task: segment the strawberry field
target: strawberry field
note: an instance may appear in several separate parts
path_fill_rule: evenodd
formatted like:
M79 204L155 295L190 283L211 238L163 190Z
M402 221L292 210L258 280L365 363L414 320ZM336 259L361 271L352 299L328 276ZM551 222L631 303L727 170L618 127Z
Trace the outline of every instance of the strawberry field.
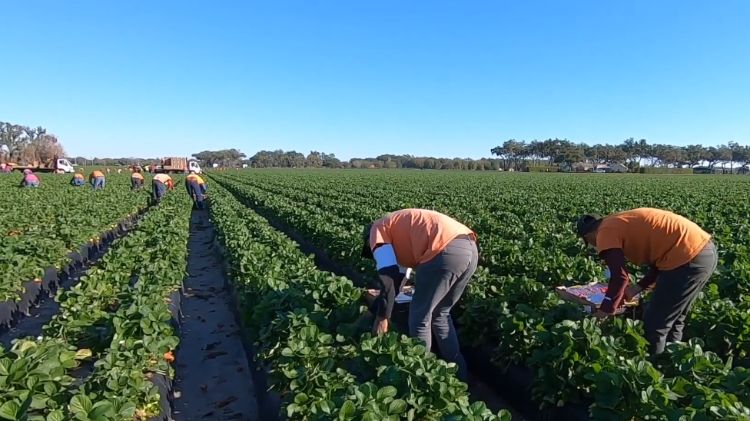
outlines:
M172 195L159 206L150 210L131 224L126 235L103 237L99 234L112 229L123 217L131 217L147 206L145 193L130 193L125 176L115 181L103 192L93 192L88 188L67 187L68 177L42 177L42 188L21 190L14 186L16 179L2 178L6 200L3 206L3 228L15 232L5 237L3 261L4 268L3 287L8 292L7 299L13 299L21 281L40 275L46 264L58 268L70 262L70 253L85 249L92 251L102 240L109 243L94 265L87 270L76 285L66 290L56 291L57 312L42 328L38 336L17 338L7 350L0 346L0 419L17 420L87 420L146 419L160 414L162 394L157 385L172 375L168 355L177 347L178 339L170 321L173 317L170 303L184 276L189 209L187 196ZM15 268L25 270L14 274Z
M104 191L70 187L66 176L43 175L40 189L18 189L16 177L0 177L3 243L0 258L0 309L9 315L1 333L33 316L45 305L39 298L51 294L58 306L33 335L17 335L0 348L0 420L120 420L183 419L173 403L188 386L172 385L181 370L201 370L202 363L186 367L188 348L207 353L202 362L226 353L218 341L189 348L190 318L197 325L214 323L210 316L220 304L210 300L197 312L184 304L208 299L188 286L197 266L216 265L225 276L231 308L254 374L236 369L235 381L255 384L257 398L279 401L271 412L293 420L509 420L510 413L478 400L471 386L457 380L454 367L427 353L422 345L396 332L373 338L363 288L374 281L373 263L360 258L362 227L390 211L410 207L433 208L456 218L478 232L481 265L454 313L473 376L482 377L525 418L621 420L744 420L750 418L750 234L750 182L741 177L525 174L401 171L250 170L208 173L210 210L192 212L188 196L179 188L157 205L149 204L147 192L130 192L127 175L111 175ZM719 269L692 311L685 343L672 344L655 360L648 356L638 309L623 316L600 321L556 297L553 287L603 280L603 268L571 231L576 215L588 212L607 213L640 206L667 208L691 218L714 235L720 254ZM212 411L192 414L202 418L231 417L226 408L246 398L230 387L196 384L197 396L214 394L222 398ZM216 256L216 263L189 264L198 249ZM634 277L642 274L642 268L631 267ZM223 335L225 321L213 329Z
M478 233L482 264L457 312L463 344L479 350L501 371L522 368L529 372L529 394L535 406L548 410L572 405L585 406L594 419L747 419L750 415L750 373L747 369L750 355L750 257L747 252L750 244L749 203L750 183L741 177L607 176L398 172L302 171L267 170L242 173L216 173L210 177L243 204L279 221L316 244L338 263L373 277L371 265L359 257L362 226L387 212L405 207L420 207L438 210L461 220ZM586 316L578 307L560 301L551 288L603 279L603 269L571 232L575 216L587 212L607 213L640 206L659 207L688 216L713 234L720 251L719 269L694 309L688 324L689 342L670 345L668 351L655 360L648 357L641 323L634 318L615 318L600 322ZM631 268L634 275L642 274L641 268Z
M0 301L18 301L22 296L24 282L31 280L43 281L46 268L63 269L75 260L73 254L78 253L82 245L99 243L101 234L116 227L120 223L132 218L145 208L147 198L140 194L132 194L124 188L129 179L122 177L107 189L96 194L93 198L89 188L77 188L70 186L68 177L47 175L41 175L42 183L39 189L19 189L19 178L10 175L0 178L0 192L4 199L0 206L0 231L4 238L0 246L0 272L4 274L0 285Z

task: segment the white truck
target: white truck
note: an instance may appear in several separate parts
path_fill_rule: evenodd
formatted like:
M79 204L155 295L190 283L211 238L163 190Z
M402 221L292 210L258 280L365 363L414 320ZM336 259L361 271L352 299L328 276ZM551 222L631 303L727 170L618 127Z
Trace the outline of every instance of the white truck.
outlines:
M187 173L191 171L200 174L202 171L197 161L182 157L168 157L161 159L160 164L155 164L151 167L153 173Z
M36 162L31 165L18 165L11 163L10 164L13 170L19 171L23 171L26 169L30 169L35 172L43 172L66 173L74 173L75 169L71 163L67 159L56 157L43 164L41 164Z

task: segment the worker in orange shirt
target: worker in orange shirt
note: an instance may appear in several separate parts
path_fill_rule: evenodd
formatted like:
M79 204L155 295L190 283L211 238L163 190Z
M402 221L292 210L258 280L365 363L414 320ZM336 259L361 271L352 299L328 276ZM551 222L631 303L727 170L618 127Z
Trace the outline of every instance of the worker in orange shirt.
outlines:
M402 268L416 269L416 286L409 309L409 335L422 341L429 351L434 336L437 342L442 358L457 365L459 379L466 380L468 375L466 363L461 353L457 336L450 312L461 296L476 270L478 263L478 253L475 233L464 225L448 216L435 211L420 209L405 209L393 212L374 222L364 230L362 257L374 259L381 283L381 293L376 301L373 333L380 334L388 331L390 318L395 299L400 290L404 275Z
M644 291L653 290L653 296L644 314L645 336L649 343L649 350L652 355L663 353L667 342L681 341L685 322L693 303L716 269L718 260L717 250L710 235L695 223L681 216L668 211L650 208L639 208L603 217L595 214L585 215L579 218L576 227L577 234L596 249L599 255L605 262L610 272L609 287L603 302L595 315L601 317L614 314L624 300L629 300ZM649 271L640 282L631 286L629 274L625 265L626 261L639 265L649 265Z
M78 187L86 185L85 184L85 178L83 174L81 173L75 173L72 179L71 180L71 185L74 186Z
M131 175L131 190L136 191L140 190L143 188L144 182L144 178L139 168L135 168L134 172Z
M189 175L185 178L185 185L188 193L191 197L193 201L195 208L200 209L204 209L204 201L207 188L205 181L198 175L194 171L190 171Z
M166 174L160 173L154 176L152 182L152 198L155 203L159 203L163 197L166 193L167 189L172 190L173 188L173 182L170 176Z
M90 175L89 180L93 186L94 190L99 190L104 189L105 185L105 176L103 172L99 170L94 170Z

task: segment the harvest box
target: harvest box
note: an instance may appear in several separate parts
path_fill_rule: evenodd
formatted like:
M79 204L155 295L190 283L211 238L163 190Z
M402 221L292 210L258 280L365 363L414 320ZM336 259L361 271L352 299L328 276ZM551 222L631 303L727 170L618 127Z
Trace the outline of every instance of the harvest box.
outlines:
M593 308L598 308L603 301L608 289L608 285L603 283L590 283L592 284L576 285L568 287L563 286L559 286L555 288L556 293L564 300ZM637 297L630 301L623 301L623 307L634 307L638 305L638 299Z

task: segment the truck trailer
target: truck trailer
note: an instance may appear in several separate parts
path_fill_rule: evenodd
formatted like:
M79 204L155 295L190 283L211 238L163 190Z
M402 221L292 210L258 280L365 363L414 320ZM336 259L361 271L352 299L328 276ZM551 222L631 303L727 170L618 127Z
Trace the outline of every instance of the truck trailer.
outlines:
M196 173L202 173L201 169L197 161L182 157L168 157L160 160L160 163L151 166L151 172L156 173L186 173L193 171Z

